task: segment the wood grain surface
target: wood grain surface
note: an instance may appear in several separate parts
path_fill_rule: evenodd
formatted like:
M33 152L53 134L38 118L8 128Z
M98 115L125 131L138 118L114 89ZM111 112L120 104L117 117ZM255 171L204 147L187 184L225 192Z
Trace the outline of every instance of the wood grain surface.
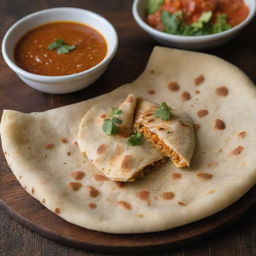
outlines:
M109 0L77 1L65 0L53 1L39 0L35 1L23 0L0 0L0 10L1 24L0 29L1 39L9 26L22 17L32 12L46 8L65 6L79 7L92 10L106 17L116 27L119 37L119 48L116 56L113 60L105 74L92 86L82 91L67 95L49 95L38 92L26 86L17 77L5 64L2 58L0 58L0 102L1 110L5 108L27 112L40 111L84 100L111 90L124 83L129 82L136 78L142 71L149 55L156 42L138 28L131 15L131 7L132 1L124 0ZM189 244L183 245L175 249L165 250L154 255L221 255L236 255L247 256L256 255L256 222L255 218L256 206L254 206L241 219L230 226L225 228L215 236L211 236L204 239L197 240ZM94 254L83 250L78 250L63 246L40 236L23 227L1 210L0 215L0 255L103 255L99 247L99 253ZM238 37L226 45L208 52L221 57L237 65L249 75L254 82L256 82L256 38L255 33L256 25L254 20ZM1 153L0 162L0 170L8 169L2 154ZM1 170L0 172L0 184L11 182L4 179Z

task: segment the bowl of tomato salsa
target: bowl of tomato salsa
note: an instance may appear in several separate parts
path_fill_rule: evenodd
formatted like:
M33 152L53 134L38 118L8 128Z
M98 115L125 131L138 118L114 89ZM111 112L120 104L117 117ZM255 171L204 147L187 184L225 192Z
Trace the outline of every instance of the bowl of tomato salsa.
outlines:
M57 94L74 92L84 88L90 85L100 77L106 69L108 64L114 56L117 49L118 41L117 35L115 29L106 19L99 15L90 11L76 8L54 8L44 10L28 15L14 24L7 32L4 37L2 45L2 52L4 59L9 67L28 85L38 90L49 93Z
M134 0L132 9L134 18L137 23L142 29L148 33L159 42L164 45L187 49L204 49L218 46L224 44L235 36L252 20L255 15L256 5L255 0Z

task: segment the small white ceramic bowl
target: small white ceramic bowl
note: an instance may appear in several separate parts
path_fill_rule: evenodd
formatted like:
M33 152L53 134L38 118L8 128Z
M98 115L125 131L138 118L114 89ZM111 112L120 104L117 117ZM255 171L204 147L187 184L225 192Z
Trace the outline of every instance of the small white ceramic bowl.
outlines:
M5 61L10 68L27 84L37 90L49 93L58 94L68 93L77 91L88 86L101 76L117 50L118 41L117 34L114 28L106 19L99 15L90 11L76 8L53 8L36 12L25 17L18 21L13 25L10 28L5 35L2 44L2 53ZM18 40L27 32L36 27L43 24L55 21L73 21L85 24L95 29L101 33L105 39L108 47L106 56L102 61L95 66L87 70L75 74L60 76L47 76L34 74L26 71L17 66L15 63L13 54L15 46Z
M256 4L255 0L244 0L250 10L248 17L244 21L238 25L226 31L219 33L210 35L198 36L185 36L173 35L162 32L155 29L148 25L145 21L145 15L146 17L145 8L146 4L149 0L134 0L132 10L134 19L140 27L154 38L155 40L164 45L169 46L186 49L203 49L215 47L224 44L235 36L252 20L255 15L256 8Z

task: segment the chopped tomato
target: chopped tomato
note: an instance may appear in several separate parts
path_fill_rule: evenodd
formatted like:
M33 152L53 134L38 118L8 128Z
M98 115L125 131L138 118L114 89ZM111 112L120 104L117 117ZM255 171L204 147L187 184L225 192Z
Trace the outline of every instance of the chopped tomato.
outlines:
M147 20L149 25L154 26L152 27L158 28L162 27L161 20L161 14L163 11L167 11L170 13L175 13L182 10L184 19L187 24L191 24L197 21L201 17L202 13L208 11L212 11L214 19L219 13L228 15L228 21L231 26L237 25L243 21L249 14L249 10L247 6L243 0L164 0L162 5L156 13L148 15Z

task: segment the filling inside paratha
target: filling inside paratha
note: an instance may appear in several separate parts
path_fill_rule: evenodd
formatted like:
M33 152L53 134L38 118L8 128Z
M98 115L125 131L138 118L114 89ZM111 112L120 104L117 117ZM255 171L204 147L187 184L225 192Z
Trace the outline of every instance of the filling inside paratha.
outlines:
M135 121L135 126L144 136L148 141L152 143L157 150L164 156L168 156L177 168L189 167L191 159L193 154L194 148L194 133L192 120L187 116L183 114L182 115L174 113L171 109L166 103L162 103L159 105L141 99L139 105L138 103L137 113Z

